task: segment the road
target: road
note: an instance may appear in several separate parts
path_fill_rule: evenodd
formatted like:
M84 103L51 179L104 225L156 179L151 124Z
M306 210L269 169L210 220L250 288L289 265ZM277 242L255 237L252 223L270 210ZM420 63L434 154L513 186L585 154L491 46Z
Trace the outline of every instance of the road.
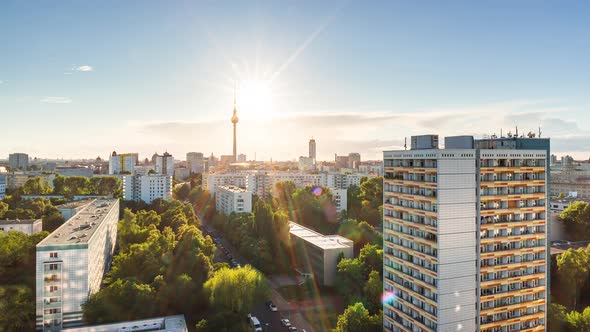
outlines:
M264 302L256 305L251 314L259 319L263 327L263 331L274 332L285 332L289 329L282 325L280 320L283 318L289 319L293 325L297 327L299 332L303 329L308 332L314 331L311 326L304 318L297 308L296 303L289 303L281 294L276 291L277 285L264 276L271 287L271 300L278 308L278 312L272 312ZM221 248L225 248L234 259L242 266L249 264L248 261L241 257L231 244L222 237L221 233L203 223L203 230L205 235L209 235L214 239L219 250L217 250L214 259L215 262L224 262L229 263L229 259Z

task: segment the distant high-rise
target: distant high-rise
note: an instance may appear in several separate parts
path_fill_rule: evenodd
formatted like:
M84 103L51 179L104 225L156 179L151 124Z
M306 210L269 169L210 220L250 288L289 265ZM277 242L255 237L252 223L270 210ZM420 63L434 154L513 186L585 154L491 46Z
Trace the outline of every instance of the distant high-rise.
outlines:
M547 192L550 174L548 165L549 139L531 138L508 138L475 140L469 136L446 137L444 149L439 149L437 135L412 137L412 150L384 151L384 202L383 206L384 274L384 291L393 301L384 303L384 331L477 331L488 332L511 331L546 331L548 294Z
M29 162L29 158L28 154L22 153L14 153L9 155L9 165L11 169L21 169L25 170L28 168Z
M114 150L110 157L109 162L109 174L130 174L134 173L135 167L137 163L138 159L138 153L132 153L118 154Z
M316 143L314 139L312 137L309 142L309 158L311 158L314 160L316 160Z
M166 152L162 155L157 155L155 158L155 171L157 174L173 176L174 174L174 159L172 155L167 152Z
M232 115L231 121L233 125L233 162L237 162L237 136L236 129L239 119L237 115L237 107L235 91L234 92L234 102L233 117Z
M202 173L203 171L204 158L203 153L197 152L190 152L186 154L187 166L188 168L191 173Z
M361 160L361 157L359 153L349 153L348 158L348 163L349 163L348 167L351 168L358 168L360 164Z

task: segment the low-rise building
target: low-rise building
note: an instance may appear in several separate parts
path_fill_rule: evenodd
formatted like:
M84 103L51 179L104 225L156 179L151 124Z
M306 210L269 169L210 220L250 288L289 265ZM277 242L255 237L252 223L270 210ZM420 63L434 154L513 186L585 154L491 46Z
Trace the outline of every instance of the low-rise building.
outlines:
M216 210L221 213L228 215L234 212L237 213L248 213L252 212L252 192L248 191L245 189L234 186L218 186L216 194Z
M187 168L176 168L174 171L174 178L178 180L185 180L189 178L190 174L190 170Z
M16 231L21 232L28 235L31 235L42 231L42 219L25 220L21 220L17 219L15 220L0 220L0 232L8 233L10 231Z
M50 331L58 331L64 328L82 325L82 304L86 302L89 296L97 292L100 288L104 277L110 266L117 239L117 224L119 217L119 201L115 199L100 199L92 202L39 243L36 247L36 326L37 330Z
M290 241L296 248L295 252L304 256L299 258L301 260L307 260L309 264L305 268L311 269L311 271L306 271L313 274L318 284L328 286L334 285L337 269L337 265L341 255L345 258L353 258L353 241L338 235L323 235L310 229L296 223L290 221Z
M132 321L106 324L80 327L63 329L62 331L73 332L133 332L138 331L161 332L188 332L187 325L183 315L178 315L174 316L170 316L157 318L151 318Z
M86 167L76 167L78 166L65 167L61 166L63 167L56 167L55 170L56 173L63 176L72 176L91 177L95 174L94 173L93 169Z

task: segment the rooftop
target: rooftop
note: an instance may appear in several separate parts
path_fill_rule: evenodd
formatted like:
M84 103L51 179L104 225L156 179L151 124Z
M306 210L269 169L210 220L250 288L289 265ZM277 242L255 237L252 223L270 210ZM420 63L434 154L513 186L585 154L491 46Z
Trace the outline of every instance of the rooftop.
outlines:
M303 226L293 222L290 222L290 234L306 241L322 249L341 249L348 248L353 246L353 241L338 235L325 235L321 234Z
M89 204L43 240L36 246L66 245L83 243L87 243L100 224L117 203L118 199L96 199Z
M92 199L83 199L85 200L74 201L66 203L56 206L57 209L73 209L78 208L89 204L94 200Z
M6 225L25 224L33 224L39 222L39 223L43 221L40 219L32 219L22 220L16 219L14 220L0 220L0 225Z
M62 329L62 331L77 332L125 332L146 331L155 332L159 331L166 332L183 332L187 331L186 323L183 315L179 315L175 316L170 316L157 318L153 318L133 321L107 324Z
M246 189L235 186L229 185L221 185L223 186L218 186L217 190L221 190L221 189L236 193L243 193L248 192Z

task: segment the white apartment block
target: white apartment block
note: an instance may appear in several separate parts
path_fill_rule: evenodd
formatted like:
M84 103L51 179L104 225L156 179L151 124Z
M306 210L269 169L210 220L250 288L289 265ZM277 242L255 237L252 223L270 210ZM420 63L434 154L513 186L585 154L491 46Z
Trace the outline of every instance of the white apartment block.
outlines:
M82 324L82 310L81 305L87 301L88 297L99 290L104 276L108 270L116 244L117 224L119 217L119 201L115 199L100 199L92 202L38 244L36 248L36 326L37 330L50 331L59 331L63 328L78 326Z
M121 175L120 178L122 182L123 190L123 195L125 200L139 201L141 200L149 204L154 200L159 199L167 200L172 198L173 181L172 176L155 174L149 174L147 175Z
M113 175L114 174L133 174L135 170L135 166L137 165L138 161L138 154L134 153L118 154L114 151L111 155L109 161L109 174Z
M208 190L213 196L216 192L218 187L227 185L232 186L243 188L247 188L247 185L249 173L203 173L202 176L203 189Z
M174 174L174 160L173 156L166 152L162 155L159 155L155 156L155 171L157 174L173 176Z
M15 220L0 220L0 232L8 233L10 231L16 231L21 232L28 235L31 235L42 231L42 219L30 220L21 220L17 219Z
M347 189L336 189L330 188L331 191L333 195L333 201L335 205L337 214L347 210Z
M237 213L248 213L252 212L252 193L245 189L233 186L218 186L216 193L216 210L221 213L228 215L234 212Z
M547 283L547 235L546 218L549 139L516 138L474 141L472 137L453 137L445 139L445 149L438 149L438 137L420 137L412 150L384 151L385 178L384 183L384 292L395 295L395 300L384 304L384 331L478 331L489 332L544 331L546 319ZM485 149L492 144L497 148Z
M309 264L301 268L310 269L310 271L301 271L312 273L319 285L333 286L337 271L337 266L341 254L346 258L353 258L353 241L338 235L323 235L310 229L296 223L290 221L290 240L292 244L300 248L294 252L302 253L305 257L300 259L308 260Z
M183 315L178 315L176 316L171 316L156 318L151 318L132 321L106 324L71 328L63 329L64 332L133 332L137 331L150 332L188 332L187 325Z

